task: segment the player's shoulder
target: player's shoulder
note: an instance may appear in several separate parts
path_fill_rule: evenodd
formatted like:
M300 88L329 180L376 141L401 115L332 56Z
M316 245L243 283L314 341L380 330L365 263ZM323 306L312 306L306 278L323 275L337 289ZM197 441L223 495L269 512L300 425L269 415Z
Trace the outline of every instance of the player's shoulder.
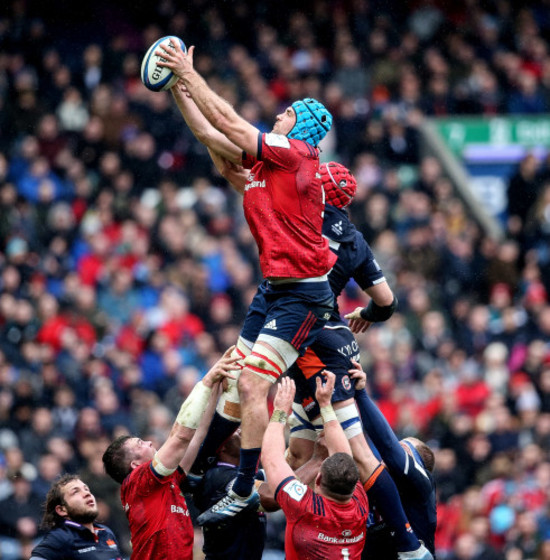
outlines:
M271 132L263 134L263 142L268 146L278 148L282 148L291 149L291 140L284 135Z
M77 536L77 534L69 527L64 523L57 526L46 533L33 552L33 555L39 552L41 548L48 549L56 549L61 550L68 546L70 546Z
M310 159L318 160L319 154L318 150L305 141L296 139L289 139L287 136L271 132L263 134L263 139L264 145L273 148L280 148Z
M282 497L289 499L295 502L301 502L308 492L309 487L294 477L288 477L281 481L275 493L275 499L278 500Z

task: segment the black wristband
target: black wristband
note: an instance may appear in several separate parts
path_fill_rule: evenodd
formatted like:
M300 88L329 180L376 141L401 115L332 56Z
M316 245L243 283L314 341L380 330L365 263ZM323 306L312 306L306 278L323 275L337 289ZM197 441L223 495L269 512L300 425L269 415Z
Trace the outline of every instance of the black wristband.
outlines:
M381 322L385 321L391 317L397 307L398 302L395 295L391 304L387 306L378 306L372 298L368 305L360 311L360 315L363 320L371 322Z

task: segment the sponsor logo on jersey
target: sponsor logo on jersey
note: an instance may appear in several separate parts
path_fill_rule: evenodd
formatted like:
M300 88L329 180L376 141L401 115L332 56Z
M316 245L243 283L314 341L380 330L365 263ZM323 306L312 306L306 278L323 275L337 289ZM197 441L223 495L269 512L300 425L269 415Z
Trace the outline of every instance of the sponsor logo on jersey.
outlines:
M336 223L331 226L331 229L336 235L341 236L343 233L342 219L340 221Z
M265 140L265 144L269 146L275 147L286 148L286 149L290 148L290 144L289 139L285 136L280 134L272 133L267 133L264 138Z
M317 539L321 541L336 544L351 544L359 542L365 537L363 532L358 535L354 537L349 536L337 537L332 537L319 532Z
M302 500L305 495L307 488L308 487L297 480L293 480L286 485L282 490L287 493L291 498L298 502Z
M78 553L81 554L91 552L96 550L96 548L95 546L91 546L86 548L80 549L79 548Z
M349 344L347 344L338 348L338 352L345 357L348 357L356 361L359 361L360 354L358 345L355 339Z
M261 181L255 181L254 179L254 175L250 174L248 179L248 183L246 185L244 190L247 191L250 189L255 188L265 188L266 184L265 180Z
M172 505L171 504L170 509L171 513L175 513L180 514L187 516L189 516L189 511L180 506Z
M302 406L306 412L310 410L314 407L316 403L314 399L311 397L306 397L302 402Z
M342 531L342 536L345 537L350 537L352 535L352 531L348 529Z
M349 391L351 388L351 381L348 375L346 375L342 377L342 385L346 391Z

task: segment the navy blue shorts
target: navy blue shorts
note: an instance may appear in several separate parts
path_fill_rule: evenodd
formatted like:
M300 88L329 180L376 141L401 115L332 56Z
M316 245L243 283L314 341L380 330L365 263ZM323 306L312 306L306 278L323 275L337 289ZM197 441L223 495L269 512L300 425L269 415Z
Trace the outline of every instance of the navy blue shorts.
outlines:
M333 308L334 298L328 282L296 282L273 285L265 280L260 286L249 308L241 333L241 337L248 341L255 342L259 335L268 335L288 342L302 355L306 349L322 331L329 318Z
M359 362L360 352L358 344L349 328L341 322L329 322L305 353L289 368L289 374L294 380L297 388L295 402L302 405L310 421L316 418L320 413L319 407L315 400L316 382L317 377L322 377L322 372L325 368L336 375L335 388L332 397L332 402L339 402L354 398L355 392L355 383L349 376L349 370L353 368L352 359Z

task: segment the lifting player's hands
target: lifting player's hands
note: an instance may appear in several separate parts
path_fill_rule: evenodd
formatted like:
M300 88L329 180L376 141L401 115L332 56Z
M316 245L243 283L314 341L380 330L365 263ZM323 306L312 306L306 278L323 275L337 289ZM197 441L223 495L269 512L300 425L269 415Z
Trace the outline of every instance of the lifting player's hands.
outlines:
M223 167L219 172L226 178L226 174L235 173L241 173L244 171L244 167L225 158L220 157L220 161Z
M322 408L331 405L332 394L333 394L335 383L335 374L327 370L324 370L323 373L327 381L323 382L320 377L316 377L316 383L317 387L316 390L315 397L320 408Z
M274 410L279 410L285 412L288 416L292 411L292 406L296 392L296 388L294 380L287 376L281 378L280 382L277 386L277 391L273 403Z
M238 356L231 357L231 354L235 347L234 345L227 349L223 355L212 367L205 376L202 381L204 385L211 388L222 380L229 379L237 379L231 372L236 369L236 363L240 360Z
M348 371L351 378L355 380L355 390L361 390L366 387L366 373L363 371L360 363L352 359L351 362L354 367Z
M314 444L312 458L320 461L321 462L329 456L329 453L325 437L324 430L321 430L318 434Z
M161 44L154 53L163 58L156 63L159 66L168 68L181 79L184 78L185 74L194 72L193 60L194 46L191 46L185 54L178 41L171 41L171 48Z
M349 328L354 334L363 333L372 325L372 322L365 320L361 318L360 313L363 307L357 307L354 311L345 315L345 318L349 320Z

